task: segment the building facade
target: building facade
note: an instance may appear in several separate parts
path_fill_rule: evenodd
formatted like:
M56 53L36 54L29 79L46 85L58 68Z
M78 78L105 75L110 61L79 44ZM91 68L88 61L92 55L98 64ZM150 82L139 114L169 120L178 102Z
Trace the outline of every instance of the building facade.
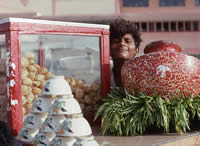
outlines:
M187 53L198 56L200 53L200 42L198 41L200 38L200 0L119 0L118 11L119 15L123 16L135 22L138 27L142 33L143 39L144 41L142 45L142 48L147 44L152 41L159 40L170 40L176 42L184 48L184 52Z
M169 40L173 41L177 43L184 48L184 52L196 55L200 54L200 0L100 0L41 0L15 0L9 1L5 0L1 0L0 3L1 7L0 14L0 18L10 17L20 17L52 20L65 21L82 22L93 23L108 24L114 19L118 17L123 17L135 22L142 34L143 40L140 53L141 55L146 44L153 41L160 40Z

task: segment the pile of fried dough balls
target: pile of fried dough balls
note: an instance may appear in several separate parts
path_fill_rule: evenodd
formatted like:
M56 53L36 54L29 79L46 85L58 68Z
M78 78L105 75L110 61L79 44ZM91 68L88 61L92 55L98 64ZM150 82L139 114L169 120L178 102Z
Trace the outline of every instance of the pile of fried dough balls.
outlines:
M50 78L53 74L50 72L48 72L47 68L43 67L40 67L34 60L36 55L31 52L26 52L21 58L21 84L22 96L23 114L24 116L29 113L31 108L34 101L38 96L38 95L42 93L42 90L47 80L51 79Z
M72 93L76 99L79 103L83 113L85 115L93 113L94 114L102 103L101 104L102 99L100 95L100 84L96 83L92 83L91 85L86 85L83 80L76 79L73 77L70 77L66 78L66 80L69 84L72 90Z

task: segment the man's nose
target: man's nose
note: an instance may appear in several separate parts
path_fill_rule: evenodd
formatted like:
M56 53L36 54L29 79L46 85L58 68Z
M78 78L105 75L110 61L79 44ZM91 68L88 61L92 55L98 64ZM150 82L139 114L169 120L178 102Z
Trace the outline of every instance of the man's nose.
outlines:
M124 39L120 39L120 44L124 44L123 45L125 44L125 40Z

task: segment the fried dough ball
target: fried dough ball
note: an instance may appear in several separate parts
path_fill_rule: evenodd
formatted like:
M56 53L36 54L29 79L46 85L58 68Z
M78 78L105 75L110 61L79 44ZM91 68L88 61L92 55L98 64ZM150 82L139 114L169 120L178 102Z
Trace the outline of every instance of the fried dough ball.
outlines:
M29 73L28 72L26 68L22 68L21 71L21 78L22 80L26 78Z
M27 101L25 96L22 96L22 105L25 105Z
M79 99L84 97L84 93L83 89L77 87L76 89L75 87L75 97Z
M45 75L45 80L49 80L52 75L53 77L53 73L49 72L48 71Z
M35 63L34 59L30 59L29 62L29 64L34 65L32 64L36 64Z
M39 65L35 63L33 64L32 64L37 70L38 72L40 69L40 65Z
M41 83L40 81L33 81L33 86L38 87L40 87Z
M25 57L29 59L35 59L35 54L31 52L25 52L24 54L24 58Z
M48 73L48 69L44 67L39 69L39 74L44 74Z
M31 93L32 92L32 88L28 86L24 85L21 86L22 94L23 95L25 96Z
M41 93L43 91L39 88L35 87L32 88L32 93L35 95L37 95Z
M98 91L99 89L99 85L96 83L92 83L90 87L92 91Z
M76 82L76 86L80 88L83 88L84 86L84 84L82 80L77 80Z
M27 58L23 57L21 57L21 66L24 68L28 66L29 62Z
M27 77L23 79L22 82L23 84L28 86L32 86L32 82L33 83L31 79Z
M36 74L36 72L30 72L29 71L28 76L32 81L34 81Z
M32 103L34 99L34 97L33 93L30 93L30 94L26 96L27 103Z
M44 81L45 80L45 76L41 74L37 74L35 77L35 81Z
M29 72L37 72L37 69L32 65L28 65L27 68Z

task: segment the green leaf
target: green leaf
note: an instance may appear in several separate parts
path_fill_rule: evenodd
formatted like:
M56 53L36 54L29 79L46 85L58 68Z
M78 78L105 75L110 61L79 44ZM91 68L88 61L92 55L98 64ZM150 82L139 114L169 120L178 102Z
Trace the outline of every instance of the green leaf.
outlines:
M138 93L133 91L132 94L130 94L122 88L114 88L108 96L104 99L104 103L100 107L95 116L95 120L97 117L101 117L103 122L102 125L102 132L101 130L102 135L130 136L143 134L146 130L148 128L155 126L159 128L163 129L163 132L168 133L170 128L174 127L177 133L181 134L187 132L187 130L190 130L190 117L194 119L196 115L200 120L200 94L196 95L195 97L191 97L191 95L187 96L184 92L180 92L179 96L175 96L170 99L167 99L155 94L151 96L146 95L143 93Z

